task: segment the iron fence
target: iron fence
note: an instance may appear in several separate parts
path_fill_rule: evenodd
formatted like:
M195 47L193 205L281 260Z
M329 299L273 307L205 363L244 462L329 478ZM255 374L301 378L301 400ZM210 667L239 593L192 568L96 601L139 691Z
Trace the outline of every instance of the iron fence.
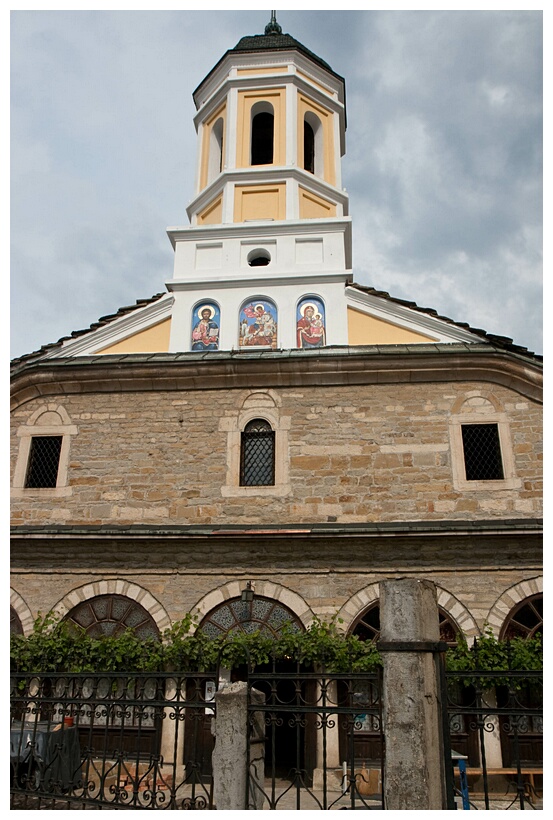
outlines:
M10 770L11 804L12 809L75 808L119 809L208 809L213 807L213 785L211 769L213 699L218 677L207 674L109 674L93 675L84 673L67 675L13 675L11 683Z
M290 810L311 810L383 808L383 787L384 742L382 725L381 674L357 673L351 674L302 671L298 666L295 672L274 670L270 672L254 671L248 674L248 709L249 721L248 744L248 782L247 805L249 809Z
M12 809L79 808L112 809L214 809L212 769L214 698L219 677L216 673L90 674L11 676L10 772ZM385 808L383 782L385 746L382 728L381 674L308 671L291 662L244 672L248 687L247 770L247 808L306 810ZM447 673L443 676L444 742L448 764L449 808L462 801L464 808L495 808L498 796L520 809L539 808L542 788L542 672L489 672Z
M508 671L472 671L468 673L446 672L448 738L454 762L454 780L450 782L449 803L453 802L455 793L462 801L463 808L478 808L490 809L492 799L511 796L510 805L522 809L534 809L542 797L543 763L543 714L542 695L543 673L530 671L518 672Z

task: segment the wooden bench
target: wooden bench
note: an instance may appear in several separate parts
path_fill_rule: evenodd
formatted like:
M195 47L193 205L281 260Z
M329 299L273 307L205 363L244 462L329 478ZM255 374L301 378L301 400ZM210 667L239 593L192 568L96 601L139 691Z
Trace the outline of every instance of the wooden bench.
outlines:
M532 803L535 796L538 796L535 786L534 775L543 775L543 768L535 768L521 767L520 773L523 778L525 790L525 795ZM486 768L487 776L499 775L506 776L518 775L518 768ZM467 776L483 776L483 769L476 767L467 767L466 772Z

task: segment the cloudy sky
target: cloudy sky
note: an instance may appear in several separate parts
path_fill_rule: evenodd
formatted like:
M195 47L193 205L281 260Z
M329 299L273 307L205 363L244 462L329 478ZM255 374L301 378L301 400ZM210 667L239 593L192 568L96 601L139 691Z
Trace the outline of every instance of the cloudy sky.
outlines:
M542 16L540 11L320 11L278 11L281 27L325 60L345 78L348 125L342 180L349 193L353 228L354 280L505 337L541 353L542 223ZM269 11L74 11L14 11L11 16L11 245L12 357L30 352L125 306L162 290L172 274L172 249L164 229L188 224L185 209L193 193L196 153L192 92L221 56L244 35L263 33Z

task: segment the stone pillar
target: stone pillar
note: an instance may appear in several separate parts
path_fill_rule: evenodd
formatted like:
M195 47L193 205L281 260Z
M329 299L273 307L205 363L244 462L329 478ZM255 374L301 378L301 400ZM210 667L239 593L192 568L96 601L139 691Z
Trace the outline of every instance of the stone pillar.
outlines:
M248 749L247 745L248 721L247 683L238 681L225 686L215 694L216 710L216 717L212 725L212 730L215 736L215 745L212 757L214 792L214 804L218 810L246 810L246 787L248 772ZM255 782L250 789L250 804L252 809L262 808L262 791L264 779L264 742L255 742L263 722L257 721L253 734L250 755L252 762L251 771ZM254 702L264 702L265 696L253 689L251 695Z
M383 658L383 717L386 748L384 794L386 810L442 810L447 808L440 694L437 656L429 649L439 643L439 626L436 592L433 582L413 579L400 579L380 582L380 614L381 626L380 647Z

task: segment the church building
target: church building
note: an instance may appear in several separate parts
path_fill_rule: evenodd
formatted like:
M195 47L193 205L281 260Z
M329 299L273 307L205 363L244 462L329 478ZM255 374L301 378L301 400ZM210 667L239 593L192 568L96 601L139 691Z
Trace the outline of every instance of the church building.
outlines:
M274 16L263 34L244 37L221 57L194 92L198 168L186 224L168 228L175 263L162 291L12 362L11 585L12 631L28 634L38 613L57 612L99 637L132 627L140 636L157 636L190 611L209 635L259 629L275 636L287 621L304 630L315 617L340 616L340 629L372 641L379 632L379 583L387 578L428 578L436 584L443 639L452 641L459 632L471 639L489 627L497 637L534 635L542 625L541 488L542 358L516 344L356 282L352 256L352 219L340 172L346 133L345 81L326 62L281 29ZM244 588L255 592L246 615L240 603Z

